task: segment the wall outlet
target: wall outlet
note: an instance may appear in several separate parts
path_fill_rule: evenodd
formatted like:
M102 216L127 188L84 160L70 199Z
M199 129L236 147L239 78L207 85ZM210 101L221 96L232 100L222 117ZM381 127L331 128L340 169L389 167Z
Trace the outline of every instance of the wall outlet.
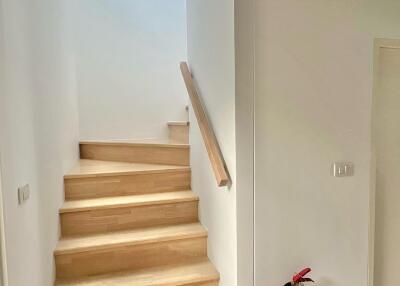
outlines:
M337 162L335 163L334 163L332 168L333 172L333 176L338 177L346 177L353 176L354 174L354 164L350 162Z
M23 186L18 188L18 201L20 205L22 204L30 198L30 188L29 184Z

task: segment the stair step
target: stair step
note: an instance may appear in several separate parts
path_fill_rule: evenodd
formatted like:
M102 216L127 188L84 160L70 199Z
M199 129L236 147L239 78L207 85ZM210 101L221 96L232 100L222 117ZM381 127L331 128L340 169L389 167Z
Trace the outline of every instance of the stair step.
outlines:
M163 165L134 163L88 160L82 159L77 166L73 169L64 177L65 187L65 200L71 200L88 199L115 196L119 196L177 191L190 189L191 173L189 166Z
M141 195L126 196L112 197L102 198L83 200L69 201L65 202L63 206L60 210L60 213L80 212L84 211L104 209L108 209L126 207L151 205L166 204L183 202L190 201L198 201L198 197L191 191L181 191L177 192L171 192Z
M178 170L190 170L190 167L186 166L174 165L150 164L138 163L121 162L107 161L95 160L81 159L78 165L65 175L64 178L68 179L89 178L94 178L112 176L120 175L141 174L148 174L164 172L174 172Z
M156 286L218 286L219 274L211 263L207 260L198 263L194 263L187 265L169 266L156 268L152 268L139 271L131 272L117 273L95 277L85 278L79 280L65 281L57 281L56 286L98 286L102 285L125 286Z
M107 233L89 236L65 238L60 241L54 253L56 262L58 278L70 278L91 275L106 274L104 273L141 269L151 267L181 263L195 262L206 258L206 247L207 231L198 223L186 224L142 229Z
M69 235L86 234L120 230L168 224L197 222L198 218L198 198L192 191L179 191L177 192L172 192L130 196L112 197L85 200L67 201L60 210L61 228L62 235L66 236Z
M55 255L78 253L95 250L103 250L112 248L118 246L135 245L153 243L181 239L207 236L207 233L203 226L199 223L193 223L189 224L181 224L169 226L161 226L149 228L137 229L114 232L105 233L83 236L77 236L66 238L60 240L55 251Z
M80 152L82 160L83 159L128 162L158 164L178 165L189 166L189 150L190 148L188 144L182 144L167 142L161 142L147 141L143 142L131 141L84 141L80 143Z
M181 121L183 122L170 122L168 123L169 131L169 138L171 142L173 142L187 144L189 143L189 122L185 121Z
M168 126L188 126L191 124L187 121L170 121L169 123L168 121Z

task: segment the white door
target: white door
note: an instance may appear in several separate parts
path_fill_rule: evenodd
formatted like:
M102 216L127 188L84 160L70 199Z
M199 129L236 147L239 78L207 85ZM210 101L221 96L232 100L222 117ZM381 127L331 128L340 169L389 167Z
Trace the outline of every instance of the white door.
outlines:
M0 167L0 286L6 286L8 285L7 274L6 258L5 247L5 237L4 228L3 209L3 198L2 194L3 194L2 186L1 169L1 165Z
M375 244L375 273L374 286L395 285L400 281L400 169L400 42L387 41L378 46L376 65L376 89L374 101L375 114L374 121L374 135L376 166L376 177Z
M3 192L2 185L1 168L1 164L0 167L0 286L8 286L7 269L6 259L5 244L5 234L4 230L3 203Z

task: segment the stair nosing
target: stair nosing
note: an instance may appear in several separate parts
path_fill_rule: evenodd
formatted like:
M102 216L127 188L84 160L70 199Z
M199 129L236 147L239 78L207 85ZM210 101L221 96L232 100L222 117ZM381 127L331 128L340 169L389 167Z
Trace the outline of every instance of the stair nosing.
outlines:
M69 179L90 178L102 177L123 176L135 175L146 174L156 174L165 173L182 172L189 171L191 170L190 166L177 166L176 168L164 169L145 170L125 171L113 172L109 172L86 174L70 174L64 175L64 179L68 180Z
M184 202L199 201L199 197L193 193L193 196L185 198L174 198L162 200L148 201L141 202L119 203L111 204L107 205L103 205L83 207L69 208L61 207L59 211L60 214L69 213L81 212L97 210L122 208L155 205L176 204ZM105 200L110 199L116 197L104 197L106 198L85 199L84 201L96 200L101 199ZM148 195L143 195L121 196L117 196L120 198L126 197L145 196L151 196L156 194L150 194ZM181 193L186 191L177 191L172 193ZM173 192L162 193L165 194L171 193ZM83 201L81 200L74 200L77 201ZM186 192L190 192L188 190ZM70 202L72 201L67 201Z
M206 283L219 282L220 280L220 276L219 274L215 275L214 273L214 275L204 278L198 278L185 281L181 282L176 282L180 284L172 284L175 286L187 286L200 285L199 283L203 284ZM168 284L159 284L156 286L172 286L168 281ZM63 283L63 281L61 280L57 280L55 286L60 285L57 283ZM117 274L118 274L118 272L114 273Z
M198 221L197 223L187 224L181 224L184 225L192 225L196 224L202 228L202 232L194 232L183 235L182 234L162 235L156 238L129 241L114 243L106 243L98 245L94 245L81 247L70 248L66 250L57 250L58 246L54 251L54 255L57 256L81 253L93 251L99 251L131 246L131 247L143 245L149 245L159 243L174 241L184 240L196 238L208 238L208 232ZM105 233L102 235L113 233L118 234L123 233L127 233L128 231L117 231L115 232ZM65 238L63 239L70 239L86 237L92 237L91 235L77 237ZM99 235L93 235L93 237L97 236L101 236ZM165 228L169 228L166 225ZM134 231L138 231L137 229Z
M174 284L174 286L186 286L199 285L199 283L203 283L201 284L207 283L218 282L220 281L220 277L218 275L217 277L213 277L202 279L201 278L189 280L178 284ZM63 283L62 279L58 281L56 281L55 286L60 285L59 283ZM158 285L156 286L172 286L169 282L168 284Z

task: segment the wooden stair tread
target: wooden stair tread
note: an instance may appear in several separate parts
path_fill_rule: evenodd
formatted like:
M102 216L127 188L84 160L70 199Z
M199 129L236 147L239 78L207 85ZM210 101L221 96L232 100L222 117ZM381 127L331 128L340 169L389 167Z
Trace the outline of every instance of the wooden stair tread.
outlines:
M198 197L191 191L178 191L176 192L171 192L129 196L109 197L92 199L71 201L65 201L60 211L60 213L76 212L81 211L86 211L100 209L105 209L125 207L153 205L175 203L191 201L197 201Z
M202 262L194 263L188 265L172 266L153 268L131 272L115 273L106 275L83 278L78 280L62 281L56 282L55 286L103 286L107 285L120 286L179 286L200 285L197 283L204 283L219 280L219 274L214 267L209 261L206 260Z
M134 245L153 243L161 242L165 241L185 239L197 237L203 237L207 236L207 232L200 223L192 223L190 224L185 224L138 229L90 235L85 236L71 237L64 238L60 240L54 253L56 255L84 252L91 250L100 250L109 249L117 246Z
M65 179L80 178L91 177L110 176L121 175L158 173L161 172L172 172L182 170L190 170L190 167L186 166L153 164L133 163L123 162L103 161L95 160L81 159L78 165L65 175Z
M189 144L184 144L173 142L169 140L152 139L148 139L146 140L94 140L80 141L80 145L97 145L120 146L131 146L154 147L177 148L190 148Z

